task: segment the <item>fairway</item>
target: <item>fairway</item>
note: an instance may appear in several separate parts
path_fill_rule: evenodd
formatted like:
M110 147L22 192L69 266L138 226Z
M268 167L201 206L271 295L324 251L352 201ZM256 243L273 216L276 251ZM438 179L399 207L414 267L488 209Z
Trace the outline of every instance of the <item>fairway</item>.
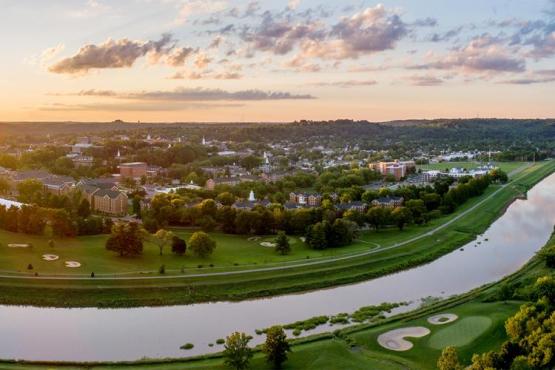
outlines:
M491 325L492 321L489 317L481 316L473 316L469 317L463 318L456 322L447 326L436 332L429 338L428 346L435 349L441 349L450 346L459 347L470 343L484 333Z
M445 162L425 164L421 165L417 165L417 169L428 170L438 170L442 171L447 169L456 168L464 168L468 170L473 169L487 163L476 161L462 161L460 162ZM492 162L493 165L498 166L502 170L507 173L511 172L527 163L528 162Z

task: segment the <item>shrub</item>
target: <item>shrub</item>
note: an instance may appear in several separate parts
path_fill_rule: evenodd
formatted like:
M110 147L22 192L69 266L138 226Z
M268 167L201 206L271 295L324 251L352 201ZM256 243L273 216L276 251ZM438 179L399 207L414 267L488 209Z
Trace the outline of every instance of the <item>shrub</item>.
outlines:
M183 345L179 348L185 350L189 350L195 347L194 346L192 343L187 343Z
M163 263L159 268L159 274L165 274L165 266Z
M28 270L33 270L33 265L29 263L27 267Z
M220 338L216 340L216 344L221 345L225 343L225 340L221 338Z

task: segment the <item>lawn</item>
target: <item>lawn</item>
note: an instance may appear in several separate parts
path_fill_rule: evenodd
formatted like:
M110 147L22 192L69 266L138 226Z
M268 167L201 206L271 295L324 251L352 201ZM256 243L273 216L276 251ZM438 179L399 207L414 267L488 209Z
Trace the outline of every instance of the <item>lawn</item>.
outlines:
M473 169L483 164L477 161L463 161L461 162L446 162L426 164L417 166L417 169L428 170L442 170L454 168L464 168L468 170ZM491 162L505 172L509 173L527 163L528 162Z

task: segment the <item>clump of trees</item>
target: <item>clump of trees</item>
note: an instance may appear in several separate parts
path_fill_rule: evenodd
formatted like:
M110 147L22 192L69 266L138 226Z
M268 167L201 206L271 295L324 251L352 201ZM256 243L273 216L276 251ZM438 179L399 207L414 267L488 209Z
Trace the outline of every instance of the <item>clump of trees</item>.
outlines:
M197 232L193 233L188 242L189 250L195 255L201 258L205 258L211 255L216 247L216 242L209 237L209 235L202 231Z
M318 250L335 247L339 247L351 244L354 239L358 236L358 227L356 223L347 220L337 219L332 223L325 220L308 227L307 232L305 236L306 242L312 249L316 249Z
M131 222L129 223L117 223L113 226L111 234L106 241L105 246L106 249L117 253L121 256L134 256L142 254L143 248L143 244L146 234L137 222Z

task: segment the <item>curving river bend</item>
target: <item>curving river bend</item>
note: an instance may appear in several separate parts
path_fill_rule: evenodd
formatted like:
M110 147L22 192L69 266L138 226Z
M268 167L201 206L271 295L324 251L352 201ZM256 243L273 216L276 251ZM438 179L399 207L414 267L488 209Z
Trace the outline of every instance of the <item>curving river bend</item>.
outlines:
M411 301L415 303L401 310L413 309L422 297L444 297L465 292L516 271L546 243L552 233L555 222L555 174L551 174L529 191L527 200L517 200L507 209L506 213L492 224L485 233L465 246L426 265L361 283L305 293L231 303L227 302L197 304L184 306L107 309L86 308L82 309L44 308L0 305L0 358L36 360L83 361L105 361L134 360L142 358L178 357L223 350L221 346L208 347L208 343L212 343L234 331L243 331L254 335L254 344L264 339L254 334L254 330L277 324L284 324L318 315L328 315L343 312L351 312L362 306L390 302ZM179 350L180 345L188 342L194 343L194 349L187 351ZM330 326L322 326L321 331L330 331Z

